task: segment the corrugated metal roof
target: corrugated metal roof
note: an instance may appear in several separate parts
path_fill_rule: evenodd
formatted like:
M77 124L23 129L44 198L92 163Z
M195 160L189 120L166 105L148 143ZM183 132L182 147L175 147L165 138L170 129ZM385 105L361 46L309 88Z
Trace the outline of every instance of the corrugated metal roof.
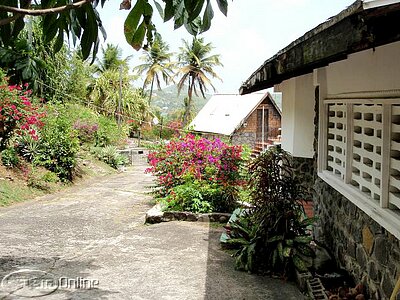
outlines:
M191 123L190 127L199 132L216 133L216 134L229 135L233 134L236 129L241 126L244 121L259 104L270 94L268 93L254 93L245 95L231 94L217 94L211 97L211 98ZM276 95L279 104L275 103L277 107L281 109L279 99L280 95ZM273 96L272 99L274 101Z

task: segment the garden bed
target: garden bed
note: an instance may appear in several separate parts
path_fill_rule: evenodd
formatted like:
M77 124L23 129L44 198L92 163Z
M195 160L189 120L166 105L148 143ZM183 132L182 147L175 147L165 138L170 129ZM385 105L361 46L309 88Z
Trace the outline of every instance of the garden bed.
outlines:
M145 223L150 224L154 224L164 222L174 221L205 222L212 222L227 223L231 215L232 214L226 213L215 213L217 212L210 213L206 213L198 214L190 212L167 211L163 212L159 203L147 212L145 219Z

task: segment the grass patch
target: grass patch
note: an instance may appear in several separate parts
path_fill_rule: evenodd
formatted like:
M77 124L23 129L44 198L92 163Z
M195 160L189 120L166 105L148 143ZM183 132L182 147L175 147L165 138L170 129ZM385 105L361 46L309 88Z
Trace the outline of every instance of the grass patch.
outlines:
M86 180L95 177L115 174L117 171L105 163L98 160L87 152L82 152L78 157L75 177L73 183L66 184L61 182L54 182L47 176L49 172L43 168L35 167L35 173L30 174L29 178L26 178L21 170L17 168L7 168L0 164L0 207L9 206L16 203L34 199L34 198L55 192L72 185Z
M210 228L214 228L218 229L216 228L221 228L225 225L226 225L225 223L215 222L210 222L209 224Z
M45 194L45 192L29 187L24 184L19 182L2 180L0 182L0 206L5 207L3 206L8 206L12 204L35 198L35 197L40 196Z

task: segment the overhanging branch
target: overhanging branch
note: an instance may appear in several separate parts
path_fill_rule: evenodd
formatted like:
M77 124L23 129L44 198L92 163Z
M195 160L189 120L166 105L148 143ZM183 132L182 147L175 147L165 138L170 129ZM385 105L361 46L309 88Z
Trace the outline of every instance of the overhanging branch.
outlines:
M7 12L21 15L25 15L38 16L56 13L59 13L73 9L79 8L86 4L90 3L93 1L91 0L81 0L81 1L73 3L58 7L42 9L28 9L8 6L0 5L0 12ZM11 20L9 19L14 18L14 16L9 18L1 20L0 21L0 25L5 25L1 23L5 22L6 25L14 20L9 21Z

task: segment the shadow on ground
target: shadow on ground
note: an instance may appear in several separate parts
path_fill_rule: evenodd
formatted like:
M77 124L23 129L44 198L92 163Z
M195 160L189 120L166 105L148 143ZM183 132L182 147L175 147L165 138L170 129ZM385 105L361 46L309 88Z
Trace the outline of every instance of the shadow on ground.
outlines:
M219 241L220 236L223 231L222 227L215 227L212 223L209 229L209 241L207 263L206 281L205 288L205 300L215 299L217 300L244 299L248 300L253 299L303 299L303 296L295 285L278 279L274 279L266 276L260 276L239 271L234 270L234 260L229 253L221 249Z

